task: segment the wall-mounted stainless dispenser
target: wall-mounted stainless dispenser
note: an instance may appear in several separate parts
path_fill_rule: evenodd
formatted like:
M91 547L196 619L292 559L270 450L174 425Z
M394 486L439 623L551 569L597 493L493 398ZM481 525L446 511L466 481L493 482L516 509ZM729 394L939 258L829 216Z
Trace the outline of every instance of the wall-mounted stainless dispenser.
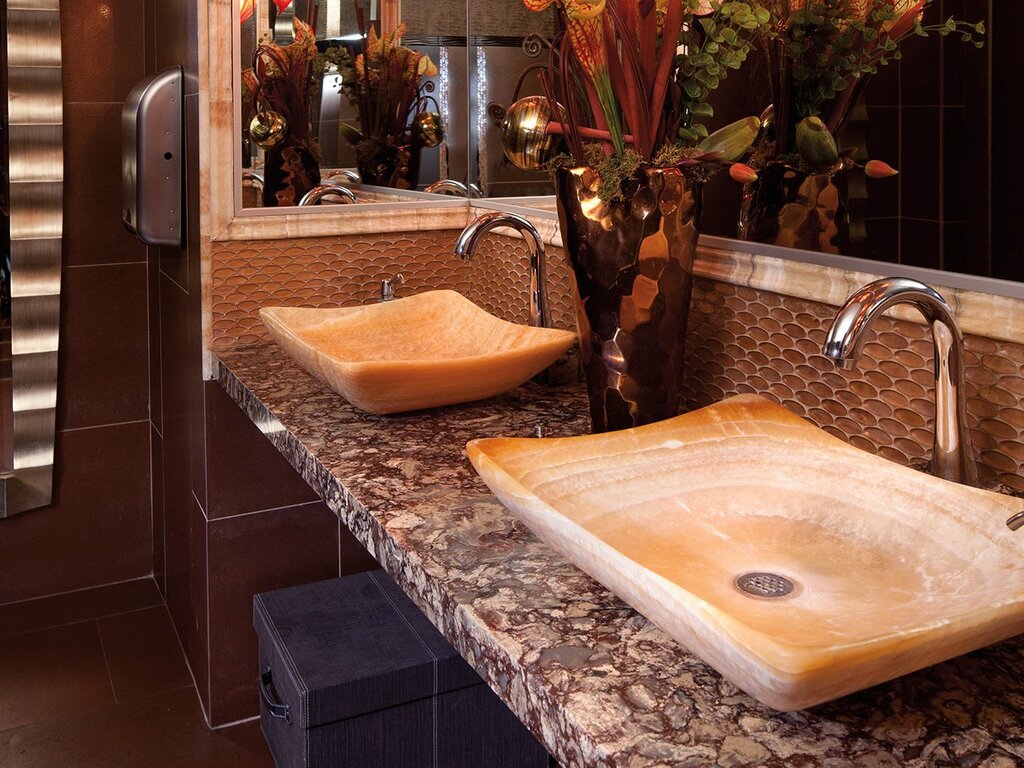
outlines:
M182 68L173 67L139 83L128 96L122 112L122 138L123 219L125 226L146 244L157 246L180 246L184 243L183 189L184 149Z

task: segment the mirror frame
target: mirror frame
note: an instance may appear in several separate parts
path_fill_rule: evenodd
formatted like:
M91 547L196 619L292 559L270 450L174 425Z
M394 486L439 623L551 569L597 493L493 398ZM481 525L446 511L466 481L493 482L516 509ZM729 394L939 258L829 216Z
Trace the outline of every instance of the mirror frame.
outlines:
M53 488L62 255L64 173L62 60L59 0L7 0L7 84L9 212L10 216L12 377L13 472L0 478L0 518L51 505Z
M203 228L212 241L296 238L426 230L460 229L469 223L470 201L437 196L437 200L388 203L366 203L350 206L318 206L316 210L274 209L243 209L241 205L241 145L234 137L241 135L241 99L235 100L233 94L241 92L241 73L235 62L235 51L241 47L241 25L234 23L240 12L240 0L209 0L200 6L199 43L200 52L199 75L209 98L200 99L199 112L201 156L205 159L200 165L200 191L203 210L209 212L209 225Z

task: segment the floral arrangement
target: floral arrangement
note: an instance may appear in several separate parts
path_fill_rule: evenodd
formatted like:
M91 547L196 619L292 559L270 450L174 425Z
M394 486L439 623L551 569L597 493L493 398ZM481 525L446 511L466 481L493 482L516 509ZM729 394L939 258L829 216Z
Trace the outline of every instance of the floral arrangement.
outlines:
M265 168L264 206L297 205L303 195L320 181L319 163L320 155L318 143L311 129L309 117L313 92L314 68L318 56L314 31L311 25L297 18L293 20L294 40L291 44L282 46L269 42L260 43L254 54L252 68L242 72L243 101L248 103L248 135L251 141L269 153Z
M954 35L981 48L984 23L971 24L951 18L939 24L924 25L932 0L769 0L762 5L772 16L771 26L759 39L766 60L772 107L765 115L765 130L755 149L752 165L762 167L769 162L783 162L808 171L837 170L853 165L851 160L840 157L837 142L869 80L880 67L900 58L900 45L909 38L936 33L942 36ZM873 178L895 175L896 171L882 161L870 161L864 170Z
M362 167L371 159L409 152L408 148L418 146L436 147L444 137L439 114L426 108L432 99L425 92L428 88L424 79L438 75L437 68L428 56L400 44L407 28L404 23L390 33L379 35L372 26L367 33L361 10L357 3L356 11L363 42L362 52L357 55L350 69L343 61L339 66L342 76L342 88L349 100L358 110L360 127L342 124L343 135L355 146ZM382 183L378 172L371 172L369 176Z
M756 3L727 0L523 0L526 7L537 12L556 4L566 31L553 47L550 67L540 75L551 113L562 120L548 124L549 132L564 134L568 154L560 163L595 166L602 178L602 198L617 199L621 183L643 164L688 168L698 175L716 163L729 163L746 153L761 124L753 117L710 137L704 121L715 114L708 97L731 70L738 69L753 48L759 35L767 32L771 14Z

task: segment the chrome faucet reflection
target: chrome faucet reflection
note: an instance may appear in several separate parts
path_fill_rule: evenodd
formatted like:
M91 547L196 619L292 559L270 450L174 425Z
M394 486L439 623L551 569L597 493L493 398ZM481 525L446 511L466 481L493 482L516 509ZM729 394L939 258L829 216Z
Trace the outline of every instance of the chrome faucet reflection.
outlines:
M342 179L351 184L360 184L362 180L356 171L349 169L334 169L322 172L322 178L327 181Z
M945 479L971 486L977 486L977 474L971 438L966 419L965 384L963 354L964 343L963 336L950 307L941 295L928 286L915 280L900 278L891 278L873 282L856 291L840 310L828 333L822 353L832 359L841 370L854 370L861 355L867 332L877 318L894 305L905 304L912 306L924 315L931 329L934 343L936 413L932 473Z
M423 192L441 194L445 194L462 197L469 199L478 198L482 197L482 193L479 187L474 184L467 185L455 180L449 179L443 179L432 184L425 188Z
M552 327L546 288L546 257L543 242L535 227L523 217L514 214L497 212L480 216L465 229L457 241L455 252L463 261L470 261L484 235L496 228L507 227L519 231L523 236L530 250L530 271L531 279L530 296L529 325L537 327Z
M314 187L301 198L299 206L310 206L319 204L322 199L326 197L331 196L340 198L349 204L357 203L357 197L346 187L335 184L321 184Z

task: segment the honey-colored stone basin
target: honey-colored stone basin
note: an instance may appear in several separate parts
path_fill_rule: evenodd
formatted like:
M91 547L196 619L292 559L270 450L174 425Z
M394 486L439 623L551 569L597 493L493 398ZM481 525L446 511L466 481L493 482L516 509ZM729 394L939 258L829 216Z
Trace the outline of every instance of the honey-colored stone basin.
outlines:
M384 303L349 308L327 309L273 307L260 309L260 316L275 342L308 371L361 410L376 414L391 414L489 398L520 385L550 366L574 344L577 334L568 331L519 325L494 317L455 291L432 291Z
M742 689L776 710L798 710L848 694L1024 632L1024 535L1010 531L1005 521L1024 507L1021 500L940 480L853 448L761 397L740 396L671 420L621 432L560 439L483 439L468 443L469 458L494 494L544 541L623 599ZM737 578L754 573L779 575L793 584L792 593L772 598L750 595L737 587ZM779 583L761 578L754 583L771 588Z

